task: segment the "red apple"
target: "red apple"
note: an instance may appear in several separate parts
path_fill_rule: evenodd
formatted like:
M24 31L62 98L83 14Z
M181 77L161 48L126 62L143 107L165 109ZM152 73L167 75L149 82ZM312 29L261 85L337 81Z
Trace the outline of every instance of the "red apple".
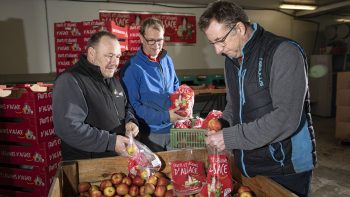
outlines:
M238 193L248 192L246 191L251 192L251 189L247 186L242 185L242 186L239 187L237 191L237 193Z
M91 185L89 182L82 182L78 184L78 192L81 193L88 191L90 189Z
M156 175L151 175L146 182L146 183L150 183L154 185L154 186L157 185L158 177L154 176Z
M90 192L90 196L93 197L101 197L102 196L102 192L99 190L94 190Z
M142 196L145 194L145 186L141 186L139 189L139 193L141 197Z
M160 185L156 187L154 193L155 196L158 197L163 197L165 194L167 190L166 191L166 186Z
M103 194L108 197L110 197L114 196L115 192L116 192L114 187L112 186L108 186L104 188L106 189L103 190Z
M253 197L252 193L249 191L245 191L241 193L239 193L239 197Z
M145 188L144 189L144 193L147 194L153 194L155 190L155 185L154 185L150 183L146 183L144 186Z
M117 194L120 195L126 195L127 194L129 190L128 185L124 184L126 183L122 183L118 185L116 189L117 190Z
M132 179L129 177L127 176L123 178L122 183L124 183L129 186L132 184Z
M159 177L157 183L158 187L159 185L163 186L167 186L169 184L169 180L165 177Z
M102 180L100 184L100 190L103 191L104 191L105 188L111 186L113 186L112 182L108 179L104 180Z
M123 178L124 178L125 174L123 173L115 173L111 175L111 182L115 185L117 185L121 183Z
M208 128L209 130L213 130L218 131L222 129L222 128L221 124L219 120L215 118L211 118L213 119L209 120L208 124Z
M133 178L132 183L133 185L140 186L144 185L145 180L140 177L140 176L137 175Z
M129 192L130 196L134 196L133 197L138 195L139 193L139 187L135 185L133 185L129 188Z
M171 190L167 190L164 197L173 197L174 195L173 191Z

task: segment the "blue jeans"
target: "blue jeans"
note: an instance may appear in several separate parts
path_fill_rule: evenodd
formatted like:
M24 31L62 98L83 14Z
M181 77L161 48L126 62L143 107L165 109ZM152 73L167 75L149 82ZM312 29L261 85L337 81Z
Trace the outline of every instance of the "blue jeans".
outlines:
M268 177L270 178L284 187L291 191L297 195L301 197L306 197L309 195L311 183L312 174L312 170L308 171L296 174L282 176L278 176Z

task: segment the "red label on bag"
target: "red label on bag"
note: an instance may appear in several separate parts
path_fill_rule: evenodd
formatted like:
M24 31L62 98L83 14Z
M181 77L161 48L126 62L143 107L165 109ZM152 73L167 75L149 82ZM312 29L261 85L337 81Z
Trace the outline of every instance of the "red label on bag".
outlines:
M209 197L224 197L229 196L232 191L232 174L229 165L228 158L224 155L220 154L222 155L210 155L208 156L209 160L209 166L207 176L207 187L203 187L202 194Z
M174 188L174 192L177 194L185 194L187 195L200 192L205 183L205 176L204 163L202 162L191 160L187 160L189 161L175 161L171 162L171 167L172 179Z

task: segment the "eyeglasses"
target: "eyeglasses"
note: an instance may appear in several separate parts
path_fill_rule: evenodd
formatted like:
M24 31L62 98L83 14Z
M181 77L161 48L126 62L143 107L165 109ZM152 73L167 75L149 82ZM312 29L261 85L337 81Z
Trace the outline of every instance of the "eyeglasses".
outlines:
M114 56L118 61L120 59L121 55L109 54L104 55L104 56L110 63L112 60Z
M217 46L225 47L226 45L225 41L228 36L232 31L235 27L237 23L228 31L228 32L225 36L218 40L213 42L209 42L209 44L214 45L219 45Z
M143 34L142 36L145 40L148 45L153 45L157 43L160 43L164 41L164 37L163 39L156 39L158 40L153 39L149 39L145 38L145 37Z

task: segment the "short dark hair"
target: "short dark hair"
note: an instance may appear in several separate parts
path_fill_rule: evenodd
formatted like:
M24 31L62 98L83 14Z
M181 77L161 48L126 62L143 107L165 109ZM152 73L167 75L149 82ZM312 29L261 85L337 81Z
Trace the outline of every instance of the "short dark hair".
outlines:
M91 47L93 48L97 46L100 41L102 37L106 36L112 39L118 40L117 36L111 33L112 32L105 31L101 31L96 33L91 36L87 43L87 48L86 48L87 50L90 46Z
M213 19L220 23L224 23L227 27L232 28L237 22L241 22L245 24L245 25L249 25L250 24L249 19L245 12L241 7L234 3L232 2L218 0L214 2L209 4L207 8L201 16L199 20L198 25L199 27L202 31L207 29Z
M164 26L162 22L162 21L157 18L153 17L151 17L146 19L142 22L142 24L140 30L140 34L143 35L144 35L146 28L150 27L159 31L163 30L164 32L165 30L164 31Z

